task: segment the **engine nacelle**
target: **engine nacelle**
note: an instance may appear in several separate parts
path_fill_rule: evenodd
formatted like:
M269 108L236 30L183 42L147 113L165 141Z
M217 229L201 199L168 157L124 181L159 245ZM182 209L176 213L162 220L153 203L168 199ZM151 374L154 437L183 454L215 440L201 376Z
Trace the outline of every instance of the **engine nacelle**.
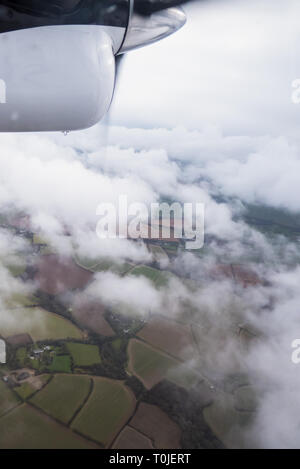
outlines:
M108 110L112 99L115 80L115 55L149 44L165 37L179 29L185 23L185 17L181 9L171 8L149 14L141 15L134 7L134 0L54 0L50 2L43 0L0 0L0 132L49 131L66 131L87 128L98 122ZM160 7L164 7L166 0L150 0L150 4L146 4L147 10L153 8L153 2L159 2ZM180 0L167 0L169 5ZM139 6L144 6L145 0Z
M113 93L115 74L115 60L113 55L111 38L104 32L100 30L96 34L72 29L68 30L57 27L41 27L0 34L0 130L8 132L13 131L42 131L75 130L90 127L96 123L102 118L109 108Z

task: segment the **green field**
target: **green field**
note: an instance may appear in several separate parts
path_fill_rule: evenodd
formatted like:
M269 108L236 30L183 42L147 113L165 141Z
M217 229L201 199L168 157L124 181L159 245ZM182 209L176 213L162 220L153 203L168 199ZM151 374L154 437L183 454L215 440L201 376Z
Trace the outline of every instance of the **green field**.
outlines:
M6 265L7 268L13 277L18 277L25 273L26 267L27 267L25 262L21 262L21 258L19 263L13 263Z
M18 398L8 387L1 379L0 382L0 416L4 414L11 409L17 406L20 402Z
M6 253L6 255L5 256L1 256L0 261L2 265L8 269L10 273L13 277L17 277L21 275L25 272L27 266L26 261L26 255L22 252L15 251L14 253Z
M188 390L192 388L201 378L196 372L186 366L182 365L177 368L172 368L167 372L166 379L167 379L177 385L183 387Z
M6 337L17 334L28 333L35 342L50 339L57 340L67 338L73 338L80 339L82 335L81 331L69 321L55 314L38 307L32 308L22 308L12 309L7 313L2 315L0 311L0 334L4 337Z
M67 428L57 423L53 420L27 404L23 404L6 415L0 418L0 448L3 449L93 449L95 446L77 435Z
M15 293L17 294L13 294L10 298L5 301L5 304L7 308L11 308L13 309L18 307L22 307L35 306L39 304L39 302L38 298L33 295L25 295L19 294Z
M15 388L15 392L19 395L22 400L26 400L36 392L35 388L29 383L26 382L21 385L22 386L18 386Z
M50 366L46 368L51 372L55 372L70 373L72 372L71 363L71 359L69 355L58 355L54 356L53 360Z
M91 385L91 379L87 376L61 375L56 375L47 385L30 400L34 405L40 408L49 415L64 423L68 423L78 409L83 404L89 393Z
M93 272L97 272L110 271L117 274L121 275L124 274L130 270L134 265L135 264L127 263L128 262L121 263L117 263L111 260L103 260L97 264L91 269Z
M148 389L152 388L156 384L169 375L171 371L179 365L178 361L170 357L164 353L157 350L143 342L135 339L131 339L128 346L129 359L128 370L143 382L144 386Z
M98 346L92 345L83 344L72 342L66 344L66 346L71 355L73 360L74 366L78 367L82 367L95 365L101 363L101 359Z
M159 288L167 285L171 275L170 273L156 269L146 266L142 265L134 268L129 272L129 275L137 276L138 277L142 276L147 278L148 279L153 283L155 287Z
M25 361L27 358L27 349L25 347L21 347L17 349L16 353L16 357L20 366L24 366L25 365Z
M109 445L113 439L132 414L135 407L135 399L131 391L122 384L122 382L103 378L94 378L94 389L87 403L77 416L72 424L72 428L84 435L88 436L94 440L99 442L104 446Z
M114 340L111 343L111 345L114 351L117 353L121 351L122 347L124 344L124 340L120 339L122 338L118 338Z
M100 258L96 259L84 257L75 256L75 261L79 266L84 268L93 272L101 272L110 271L120 275L124 274L132 268L134 264L128 263L127 262L119 263L115 260L111 258Z

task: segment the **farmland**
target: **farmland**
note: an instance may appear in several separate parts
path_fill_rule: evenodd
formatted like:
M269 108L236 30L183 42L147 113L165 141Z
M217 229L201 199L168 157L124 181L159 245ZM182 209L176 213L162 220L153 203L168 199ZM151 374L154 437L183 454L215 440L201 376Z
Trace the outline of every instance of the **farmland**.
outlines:
M5 304L7 308L9 308L13 309L18 307L22 307L35 306L39 304L39 300L33 295L23 295L19 293L14 293L16 294L12 294L6 301Z
M4 414L8 411L17 406L20 402L16 395L5 385L3 381L0 381L0 393L1 397L0 402L0 416Z
M9 322L2 319L3 327L0 332L10 346L9 365L7 371L2 368L2 378L6 372L9 379L15 374L14 383L0 382L10 399L0 421L0 432L5 417L8 426L14 425L16 420L24 421L24 434L17 433L13 442L5 432L0 439L0 444L9 447L71 447L157 448L179 448L185 421L179 426L168 412L165 404L144 402L156 395L157 385L167 383L174 389L189 392L199 386L202 380L201 376L183 363L193 342L188 322L179 323L163 316L140 317L137 310L134 317L125 309L120 311L114 306L107 309L101 302L88 296L82 288L87 285L86 280L79 286L77 273L71 283L68 279L58 286L54 281L47 279L45 284L39 282L39 289L34 296L24 295L13 295L9 304ZM163 288L173 274L142 265L136 267L128 266L118 274L144 276L157 288ZM43 259L50 259L51 270L57 259L57 255L43 255ZM18 376L10 366L21 374L27 371L31 377L18 380ZM62 271L66 277L66 265L63 259ZM100 270L106 266L98 262L96 270ZM41 273L39 269L34 275L35 281ZM33 424L35 429L29 435L28 430ZM243 395L238 398L240 402L248 398ZM56 265L53 275L61 268ZM68 291L76 289L71 296ZM156 254L160 254L160 249L155 249ZM161 430L154 431L160 424ZM113 264L108 270L114 271ZM74 264L70 263L72 272Z
M38 307L32 308L23 308L13 309L4 315L0 313L0 334L4 337L25 333L29 334L35 342L49 339L57 340L67 338L73 338L80 339L82 335L81 331L69 321L57 315Z
M167 285L171 274L164 272L161 271L148 266L137 266L130 271L128 275L130 275L140 277L140 276L144 277L152 282L156 288L158 288L163 287Z
M64 423L68 423L72 418L77 410L82 406L90 391L91 387L91 380L88 376L64 375L56 375L43 389L30 400L30 402L41 409L47 414Z
M6 266L10 272L13 277L18 277L24 273L26 269L26 265L25 261L21 262L21 258L19 262L12 262L10 263Z
M127 425L122 431L114 443L112 447L115 449L154 449L150 439L134 429Z
M134 267L134 264L128 263L126 262L122 263L118 263L109 259L108 260L104 260L100 262L92 268L90 269L94 272L101 272L110 271L117 274L121 275L124 274Z
M92 279L92 273L80 267L70 258L61 258L54 254L40 256L36 265L37 273L36 271L35 279L41 290L48 294L57 295L66 291L78 288L82 288Z
M105 258L93 259L75 256L75 261L77 265L86 269L92 272L101 272L110 271L120 275L124 274L130 270L134 265L134 264L126 262L118 262L111 258Z
M94 345L83 344L71 342L69 342L66 346L71 355L73 360L74 366L79 367L83 367L90 366L101 363L101 359L98 347Z
M98 334L108 337L114 335L114 332L104 317L105 311L105 307L99 302L94 302L86 299L82 300L83 299L77 300L75 299L70 310L72 316L82 328L84 328Z
M138 334L138 336L150 344L175 357L181 359L186 359L193 355L194 347L194 343L190 328L190 326L180 324L162 317L152 317L142 330Z
M124 386L122 382L101 378L94 378L94 387L91 395L88 401L84 407L79 413L72 424L72 428L76 430L81 434L90 437L91 439L100 443L104 446L108 446L132 414L135 407L135 399L132 393Z
M156 406L150 405L142 402L139 406L137 411L130 423L131 426L153 441L156 448L165 449L175 449L180 447L180 428L161 410Z
M61 425L27 404L23 404L7 414L0 419L0 448L5 449L81 449L92 449L94 445L72 432L67 428Z
M15 388L15 391L21 399L25 401L26 399L30 397L34 394L36 390L34 388L31 384L26 382L27 383L22 384L22 385Z
M48 368L49 372L54 372L71 373L71 360L70 356L66 355L58 355L53 358L52 362Z
M169 371L174 368L179 364L176 360L157 350L143 342L135 339L131 339L128 346L129 361L128 368L130 372L137 376L143 383L147 389L151 389L156 384L166 377Z
M171 382L188 390L195 386L201 379L200 375L194 370L190 368L186 365L183 364L171 369L167 372L166 378Z
M111 258L80 259L72 254L68 257L59 257L45 241L35 234L26 233L35 256L28 258L27 269L17 281L30 284L5 300L5 314L0 314L0 335L7 343L8 363L0 368L0 447L27 448L86 448L155 449L203 447L220 447L222 442L226 445L232 445L229 435L237 417L238 422L256 411L256 399L247 381L233 391L229 417L224 417L220 394L216 392L205 367L202 361L207 340L202 328L207 326L190 306L191 301L175 300L174 311L167 303L155 314L141 315L137 307L134 312L130 301L108 303L101 299L101 281L98 286L100 295L95 298L88 288L92 279L98 280L97 272L112 272L121 277L128 276L147 279L159 292L154 293L164 297L166 286L171 289L176 270L172 268L172 247L169 243L170 260L163 244L147 243L147 248L153 255L148 264L134 264L131 258L117 263ZM235 276L230 265L230 279L242 279L241 285L254 283L248 271L236 270ZM193 280L180 279L192 295ZM223 428L219 419L230 422Z

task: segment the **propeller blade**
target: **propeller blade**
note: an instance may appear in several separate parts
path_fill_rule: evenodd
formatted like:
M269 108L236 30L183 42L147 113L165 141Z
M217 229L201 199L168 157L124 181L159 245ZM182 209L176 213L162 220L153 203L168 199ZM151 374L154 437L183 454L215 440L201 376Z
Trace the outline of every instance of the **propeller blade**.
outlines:
M111 107L102 120L100 125L101 127L101 144L106 150L109 143L109 136L111 112ZM125 57L124 58L125 54L120 54L115 56L115 82L113 98L115 97L118 90L118 86L120 77L121 69L122 69ZM105 149L105 154L104 158L106 158L106 151Z
M126 54L119 54L115 56L115 64L116 62L115 69L115 87L114 92L115 94L118 86L118 81L120 76L121 70L123 66L124 60L124 55Z
M194 0L135 0L134 5L134 11L139 14L143 16L149 16L152 14L165 9L175 7L186 4Z

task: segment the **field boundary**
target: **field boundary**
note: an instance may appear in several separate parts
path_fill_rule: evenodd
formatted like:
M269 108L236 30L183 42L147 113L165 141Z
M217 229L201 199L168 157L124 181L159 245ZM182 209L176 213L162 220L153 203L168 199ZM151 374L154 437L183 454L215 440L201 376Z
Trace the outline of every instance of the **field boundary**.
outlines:
M70 426L70 429L72 423L83 408L84 408L88 401L94 389L94 381L92 377L89 377L90 381L90 387L86 397L85 398L81 406L78 407L74 414L68 422L68 426ZM77 376L79 376L78 374ZM81 374L80 376L82 376Z

